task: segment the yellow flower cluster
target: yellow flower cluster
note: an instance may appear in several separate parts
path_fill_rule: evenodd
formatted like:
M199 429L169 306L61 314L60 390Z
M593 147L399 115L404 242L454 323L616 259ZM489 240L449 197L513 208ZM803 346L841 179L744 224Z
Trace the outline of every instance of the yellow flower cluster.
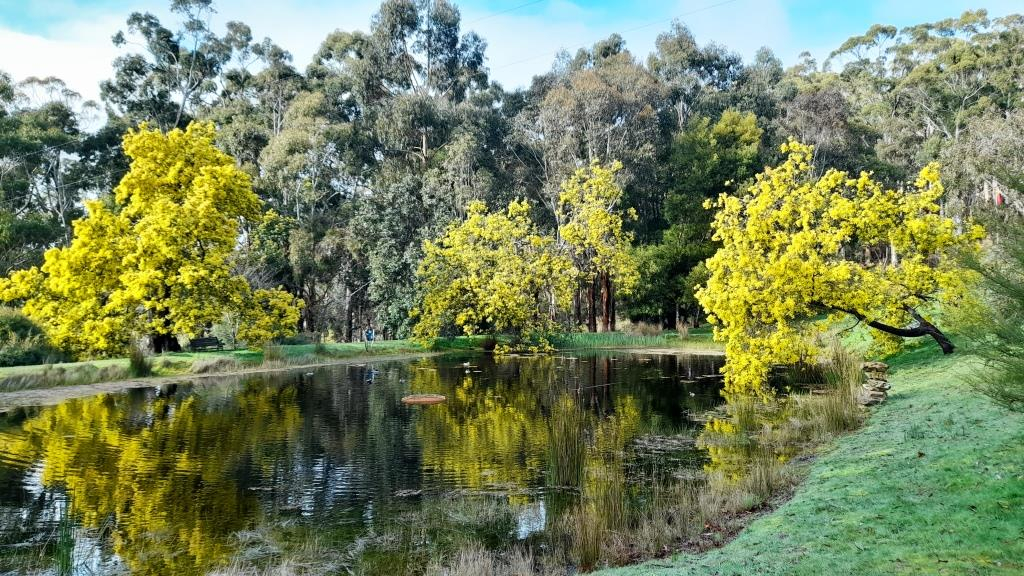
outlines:
M461 328L466 334L511 332L529 339L549 333L554 308L566 306L571 301L574 278L572 262L555 250L553 238L540 234L529 218L529 204L524 201L512 201L505 212L488 213L484 203L477 201L469 206L466 220L451 226L439 241L423 243L425 254L418 271L424 293L422 307L413 313L419 318L413 332L416 337L425 340L437 337L449 325Z
M132 165L114 191L114 206L96 200L86 204L87 215L73 224L74 236L69 246L49 250L41 267L17 272L0 281L0 301L23 301L25 314L43 325L54 344L77 356L107 356L125 353L135 338L143 334L197 334L232 309L243 313L248 344L257 346L274 336L294 332L299 303L281 291L252 291L244 278L232 274L230 260L242 222L261 219L261 202L253 191L249 176L237 168L235 161L214 146L214 125L194 122L185 130L174 130L166 134L143 126L124 135L124 149Z
M911 189L888 189L863 172L857 178L832 169L814 178L811 147L792 141L782 147L788 158L779 166L765 170L742 196L723 195L707 207L718 209L712 227L722 248L707 262L711 279L696 293L715 327L715 339L726 343L726 394L768 394L764 386L771 365L792 363L815 352L807 335L822 328L816 320L826 314L830 322L851 315L892 326L911 324L917 310L925 304L958 302L967 296L972 276L956 264L955 251L977 250L984 231L972 223L959 224L941 215L938 201L944 193L937 164L925 166ZM879 340L891 344L894 338L874 331Z

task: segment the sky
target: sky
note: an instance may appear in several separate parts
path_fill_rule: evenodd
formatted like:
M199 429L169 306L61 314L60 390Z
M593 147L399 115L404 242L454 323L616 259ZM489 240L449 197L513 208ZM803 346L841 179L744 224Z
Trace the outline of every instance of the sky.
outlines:
M463 30L474 30L488 42L487 56L491 77L509 89L528 85L532 77L549 69L559 49L576 50L618 32L634 54L644 57L653 49L655 39L676 18L690 27L699 43L718 42L749 60L761 46L769 46L787 66L793 64L801 52L808 51L820 61L847 38L862 33L875 23L904 26L956 16L968 9L986 8L993 17L1024 11L1023 0L649 0L641 3L606 0L455 0L463 15ZM111 77L111 63L124 49L114 48L110 37L122 28L131 11L151 12L173 29L168 0L0 0L0 68L18 81L30 76L57 76L87 99L99 99L99 81ZM380 0L215 0L214 30L222 34L224 22L236 19L251 26L254 38L269 37L293 54L295 66L304 69L326 35L335 30L366 30Z

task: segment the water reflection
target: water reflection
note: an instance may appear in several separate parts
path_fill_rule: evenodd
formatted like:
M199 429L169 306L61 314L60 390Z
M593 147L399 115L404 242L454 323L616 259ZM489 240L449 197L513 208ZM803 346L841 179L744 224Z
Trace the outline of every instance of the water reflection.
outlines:
M673 467L704 465L703 452L692 446L652 451L636 439L700 428L691 418L718 403L717 385L701 377L717 372L719 358L596 354L579 357L425 359L408 363L334 367L309 375L263 377L212 386L139 390L67 402L26 413L21 420L0 426L0 571L44 568L56 573L201 574L236 558L247 533L271 528L294 540L316 535L340 551L365 537L400 525L409 538L400 566L357 558L367 573L398 573L410 568L410 549L441 541L464 529L488 546L497 547L525 539L546 539L563 514L584 500L614 510L644 490L653 476L673 473ZM445 393L447 403L428 407L405 406L398 400L409 393ZM409 514L425 519L432 534L413 534Z

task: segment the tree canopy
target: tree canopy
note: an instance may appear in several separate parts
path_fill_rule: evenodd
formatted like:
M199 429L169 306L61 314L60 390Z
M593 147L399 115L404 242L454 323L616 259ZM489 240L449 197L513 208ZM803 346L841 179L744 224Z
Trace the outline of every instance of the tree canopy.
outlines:
M253 192L249 177L237 168L233 159L214 147L214 130L211 124L196 123L183 130L177 128L165 134L145 126L126 134L123 145L132 165L108 203L98 200L86 202L87 215L74 223L72 240L67 247L48 250L41 266L18 271L0 282L0 299L24 302L24 313L44 326L56 345L76 355L101 356L124 353L138 336L151 335L158 350L175 348L171 340L176 333L196 337L230 310L245 311L244 339L257 346L277 335L294 332L299 306L290 295L272 290L252 290L245 278L232 274L231 259L242 221L257 222L261 216L261 202Z
M466 220L452 226L437 242L427 241L424 245L425 256L417 273L424 286L423 308L416 312L418 320L413 332L418 338L435 338L456 328L469 335L481 333L499 334L510 333L529 343L545 344L547 335L552 331L555 312L570 303L575 272L570 259L556 250L554 239L540 234L529 218L529 205L524 201L512 201L505 212L488 213L483 202L471 202Z
M1024 213L1024 197L1000 178L993 166L1019 163L1024 24L1022 15L991 16L982 10L900 28L883 21L842 43L822 62L807 54L785 64L767 48L747 59L711 38L697 38L681 20L666 26L647 55L614 33L574 52L561 52L523 88L503 87L490 76L496 65L485 39L470 29L453 0L383 0L367 26L341 22L305 63L270 38L256 39L246 24L209 0L174 0L163 13L127 13L111 77L101 84L100 102L87 102L57 78L14 79L0 72L0 273L41 266L47 249L68 247L89 201L100 200L116 213L113 190L130 169L121 136L143 122L166 131L196 121L216 124L215 144L249 176L254 194L275 214L267 223L242 218L231 259L233 269L255 289L281 289L305 302L297 329L349 341L358 325L374 324L386 336L411 335L410 311L424 304L416 273L424 257L424 240L436 240L478 200L495 209L528 198L537 232L558 239L565 212L562 184L583 167L622 165L614 174L622 242L643 274L632 290L615 278L590 269L573 288L572 311L555 319L562 329L612 329L617 318L657 323L666 328L702 320L690 289L705 276L700 264L717 250L704 200L743 189L762 167L783 162L779 146L792 138L811 145L818 177L831 167L854 175L867 170L880 185L897 190L932 162L941 162L945 194L937 201L943 214L959 222L989 214Z
M869 326L873 336L885 345L898 345L902 338L930 336L949 354L954 344L925 316L932 304L955 305L968 296L971 275L956 260L958 250L977 250L984 231L977 224L958 224L940 213L939 202L944 192L937 165L926 165L910 188L889 189L864 172L855 177L832 168L819 177L814 176L813 148L793 141L782 146L786 161L757 175L755 182L740 195L721 194L712 228L722 247L706 262L711 277L698 291L698 299L709 312L717 339L726 341L726 391L730 393L762 392L772 365L794 363L812 354L814 321L826 314L830 323L850 317Z

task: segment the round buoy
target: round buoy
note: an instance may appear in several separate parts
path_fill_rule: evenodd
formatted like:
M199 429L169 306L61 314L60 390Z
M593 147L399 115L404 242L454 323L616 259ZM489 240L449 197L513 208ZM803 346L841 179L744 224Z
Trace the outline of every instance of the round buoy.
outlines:
M441 403L447 400L446 396L435 394L414 394L403 397L401 401L406 404L421 405L428 405Z

